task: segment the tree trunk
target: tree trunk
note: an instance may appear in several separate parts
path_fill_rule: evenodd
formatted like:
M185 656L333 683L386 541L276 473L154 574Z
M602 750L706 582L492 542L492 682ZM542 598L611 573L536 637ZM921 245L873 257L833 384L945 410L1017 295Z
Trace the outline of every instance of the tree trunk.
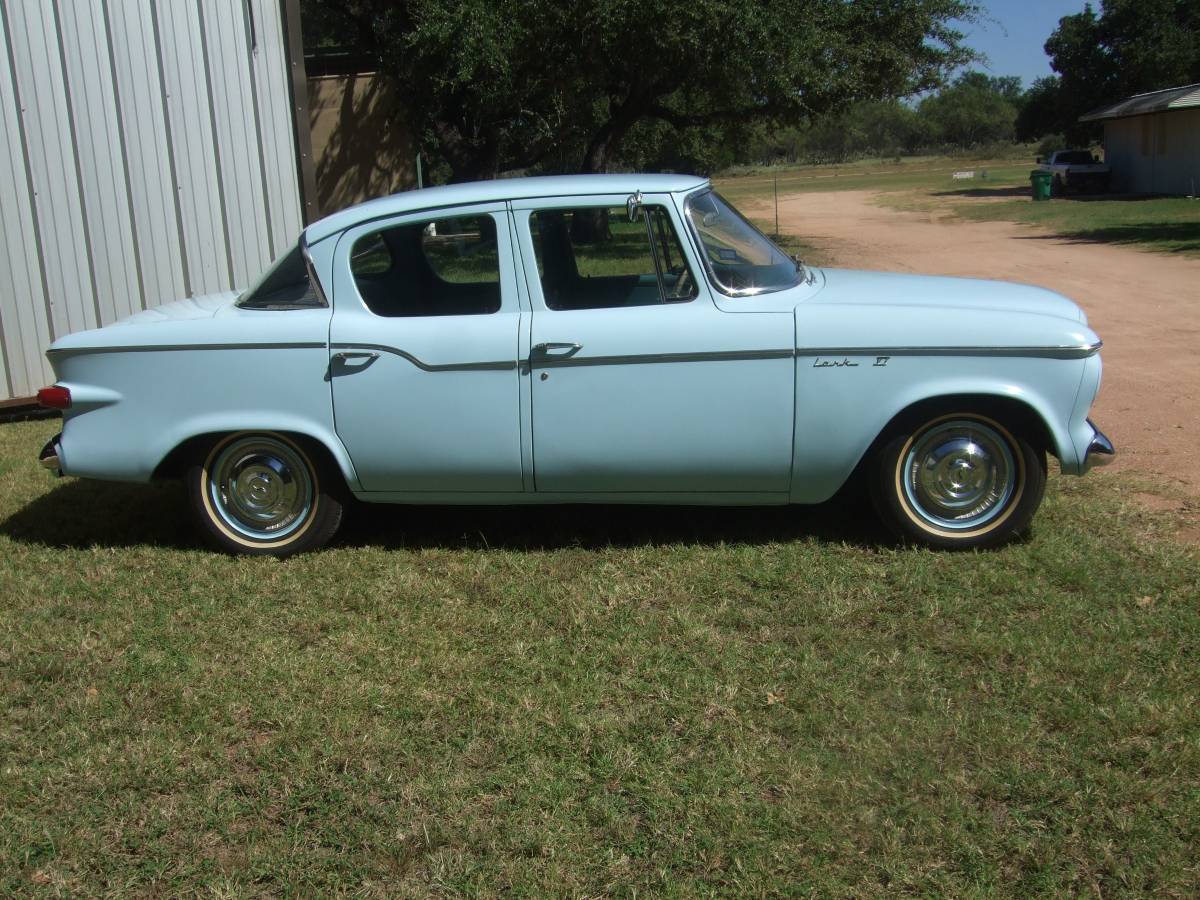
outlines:
M577 209L572 217L571 236L572 241L575 245L600 243L609 241L612 237L609 225L608 210L604 208L594 209Z

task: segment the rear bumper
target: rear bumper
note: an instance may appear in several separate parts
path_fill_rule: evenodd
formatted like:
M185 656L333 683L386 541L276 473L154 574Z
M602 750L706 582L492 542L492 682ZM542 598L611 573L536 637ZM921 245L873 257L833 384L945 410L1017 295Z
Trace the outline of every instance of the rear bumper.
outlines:
M60 457L61 456L60 443L62 433L60 432L53 437L42 449L39 455L39 463L45 468L49 470L57 476L62 476L62 471Z
M1085 452L1080 471L1085 472L1094 467L1108 465L1115 457L1115 449L1111 441L1089 419L1088 424L1092 427L1094 434Z

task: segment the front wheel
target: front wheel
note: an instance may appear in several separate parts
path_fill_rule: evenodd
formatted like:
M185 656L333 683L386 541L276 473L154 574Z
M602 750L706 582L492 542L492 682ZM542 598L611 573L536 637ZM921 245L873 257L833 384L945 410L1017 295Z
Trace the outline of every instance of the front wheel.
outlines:
M886 524L901 537L938 548L951 549L998 546L1026 528L1040 504L1046 485L1046 455L993 419L973 413L956 413L932 418L894 437L880 450L872 493L875 505Z
M287 556L321 546L331 538L341 523L342 505L332 491L331 479L327 479L318 458L291 438L275 433L236 433L217 440L201 462L191 467L188 474L188 488L192 506L204 535L220 549L237 554Z

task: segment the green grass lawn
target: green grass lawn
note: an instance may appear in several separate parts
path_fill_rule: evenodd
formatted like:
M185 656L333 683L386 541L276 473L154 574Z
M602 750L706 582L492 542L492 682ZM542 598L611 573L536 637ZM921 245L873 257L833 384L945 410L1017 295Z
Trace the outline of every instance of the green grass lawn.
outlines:
M955 214L970 220L1009 220L1039 226L1068 239L1091 243L1131 245L1150 250L1200 256L1200 201L1183 198L1143 198L1097 199L1089 197L1070 197L1035 203L1022 196L993 201L986 192L967 191L952 204ZM1016 193L1028 194L1027 187L1021 187ZM977 202L982 198L989 198L987 202Z
M949 555L894 546L854 499L813 510L359 508L333 548L288 561L225 558L197 548L180 489L51 480L33 460L57 422L0 426L0 894L273 893L647 895L737 894L1195 896L1200 890L1200 613L1198 552L1171 537L1179 522L1136 505L1128 477L1053 478L1030 539L996 552Z
M837 166L781 167L715 179L718 190L735 202L772 201L777 180L780 196L816 191L865 190L882 192L882 203L904 209L949 213L970 220L1006 220L1034 225L1075 241L1131 245L1150 250L1200 256L1200 201L1179 197L1164 198L1136 197L1100 198L1073 195L1044 202L1032 202L1028 175L1034 164L1019 161L945 158L917 158L898 161L875 161ZM975 171L976 179L956 181L951 178L955 171ZM768 229L774 225L760 218L757 224Z

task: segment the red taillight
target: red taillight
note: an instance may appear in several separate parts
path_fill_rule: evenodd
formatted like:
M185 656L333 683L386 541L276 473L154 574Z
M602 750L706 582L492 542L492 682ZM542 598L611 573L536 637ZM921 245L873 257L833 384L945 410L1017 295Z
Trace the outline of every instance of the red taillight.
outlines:
M58 385L40 389L37 394L37 400L40 406L52 409L64 410L71 406L71 394L68 388Z

